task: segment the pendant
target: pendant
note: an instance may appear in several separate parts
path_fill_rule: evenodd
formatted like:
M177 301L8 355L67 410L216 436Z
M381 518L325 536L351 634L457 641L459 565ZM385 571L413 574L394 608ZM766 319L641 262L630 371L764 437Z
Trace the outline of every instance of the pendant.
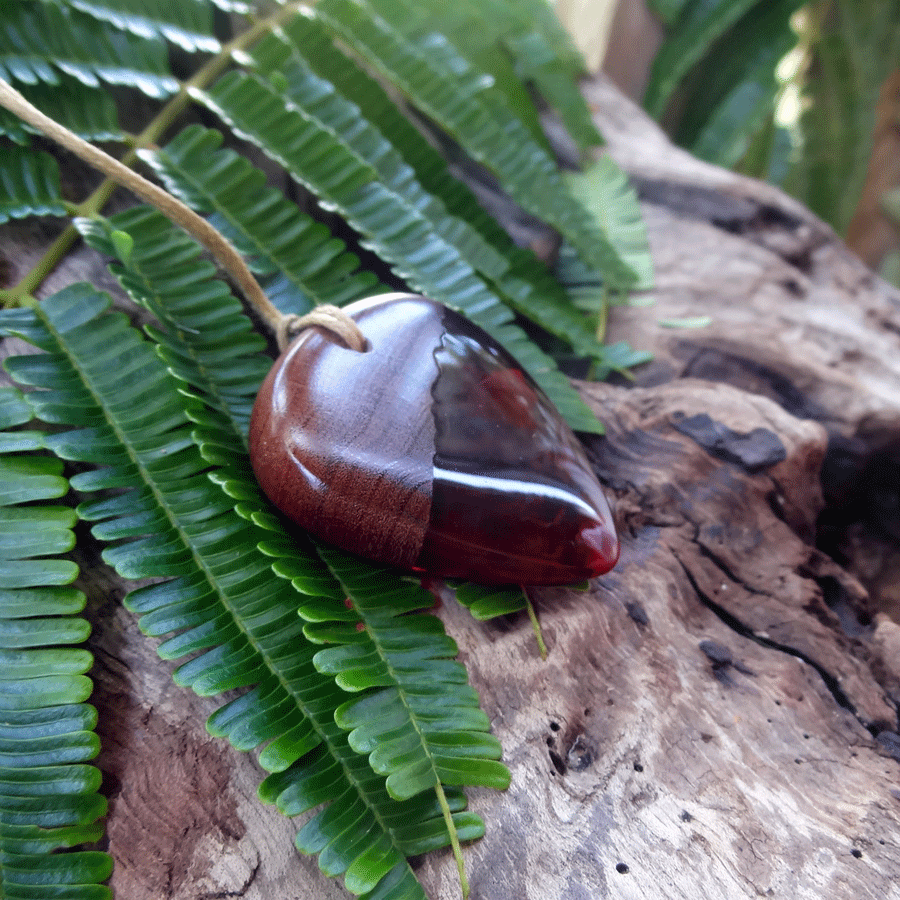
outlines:
M441 578L459 578L487 584L565 585L610 571L618 559L619 547L609 508L580 443L549 400L506 350L479 328L451 309L422 296L390 293L345 306L367 340L365 352L348 349L333 335L318 326L305 330L279 357L260 389L250 422L250 458L262 490L284 515L320 539L371 560Z

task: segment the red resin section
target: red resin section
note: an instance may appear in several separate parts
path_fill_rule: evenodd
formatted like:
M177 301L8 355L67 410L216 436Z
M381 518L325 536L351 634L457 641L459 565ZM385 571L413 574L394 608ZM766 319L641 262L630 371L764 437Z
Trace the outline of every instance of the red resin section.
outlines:
M447 309L444 314L445 334L435 356L440 373L432 389L436 430L435 462L430 521L415 568L444 577L457 577L490 584L565 585L608 572L618 560L619 547L609 508L580 443L547 398L507 352L464 318Z

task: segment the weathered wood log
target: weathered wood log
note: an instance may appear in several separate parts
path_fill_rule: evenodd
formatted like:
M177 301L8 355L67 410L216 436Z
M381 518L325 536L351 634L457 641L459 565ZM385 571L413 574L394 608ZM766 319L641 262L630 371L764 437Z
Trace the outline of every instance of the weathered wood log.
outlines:
M898 866L898 769L862 722L867 717L894 722L895 710L872 675L864 648L848 639L825 605L817 581L823 562L807 539L817 511L814 477L825 451L822 427L792 417L770 401L729 387L686 380L653 389L585 388L608 426L608 438L595 444L599 470L616 489L623 534L623 561L587 595L547 590L539 596L542 623L552 648L547 663L540 662L524 625L473 626L450 605L445 612L506 749L514 783L506 795L477 796L474 804L492 824L486 838L470 851L474 897L859 897L870 891L892 894ZM685 424L707 415L725 427L756 436L748 442L735 441L729 461L698 443ZM447 868L429 859L428 877L440 879L439 897L451 896Z
M886 731L896 712L873 672L872 648L847 636L823 599L821 578L834 578L859 602L865 597L855 582L808 543L819 506L815 477L827 447L823 428L790 416L771 401L729 387L682 379L664 387L631 390L599 385L584 388L609 428L592 448L599 470L615 492L624 548L621 564L587 593L545 589L535 594L551 656L542 662L525 617L479 625L450 599L442 613L505 749L514 784L507 793L473 792L472 804L490 823L486 838L466 852L474 898L777 896L856 898L871 890L890 898L900 864L898 766L866 726ZM201 724L213 705L178 689L114 598L118 589L111 585L111 598L97 615L98 689L104 749L100 762L111 786L110 847L118 862L112 884L129 898L214 896L223 892L244 897L339 897L343 891L290 849L293 825L252 798L260 774L251 760L206 736ZM734 433L755 435L748 443L733 437L728 458L698 442L690 424L706 415ZM434 898L456 896L454 866L440 853L425 860L421 875Z
M895 704L898 699L900 592L898 588L900 512L900 292L873 274L810 212L771 186L710 166L671 146L641 110L627 103L608 81L599 77L586 86L614 158L630 172L641 194L656 270L656 288L641 299L650 305L619 307L611 321L609 340L624 339L654 354L654 361L637 373L637 384L648 386L687 376L732 385L772 399L793 415L822 423L829 437L821 478L827 507L819 522L819 542L861 581L870 594L869 614L877 616L874 644L885 648ZM706 315L710 324L698 329L672 329L666 322Z
M440 610L504 748L514 781L508 792L471 791L471 806L488 821L487 837L465 851L474 899L794 897L799 900L900 896L900 751L894 740L900 691L900 617L892 620L885 574L898 558L889 516L898 481L889 463L900 445L900 300L870 274L819 221L776 190L698 162L672 146L638 109L600 78L587 88L610 151L640 186L656 269L654 306L614 309L610 336L653 351L656 360L638 373L638 387L584 385L584 395L607 425L608 434L588 447L615 503L624 550L620 565L585 593L546 588L533 593L551 653L542 662L525 616L478 624L448 596ZM203 723L216 704L179 689L119 601L125 588L90 554L83 559L93 638L105 789L110 797L109 848L117 862L112 887L127 900L232 896L255 900L347 897L346 892L291 847L296 825L254 798L262 774L253 759L206 735ZM455 866L444 852L422 860L419 872L433 900L457 897ZM894 495L881 493L882 511L850 501L881 470ZM689 331L662 327L661 319L709 315L710 325ZM839 562L820 549L823 508L829 512ZM54 288L85 274L78 255L55 278Z

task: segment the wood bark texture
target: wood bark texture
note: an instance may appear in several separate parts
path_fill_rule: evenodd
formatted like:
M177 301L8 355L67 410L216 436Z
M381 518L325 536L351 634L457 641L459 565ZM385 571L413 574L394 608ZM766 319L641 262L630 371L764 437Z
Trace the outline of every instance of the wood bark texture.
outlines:
M532 593L551 652L542 662L525 615L479 624L448 595L439 609L502 742L513 781L508 792L470 791L471 806L487 820L487 836L465 852L473 900L572 900L776 897L794 900L900 899L900 626L898 480L900 453L900 297L863 266L819 220L775 189L699 162L671 145L651 121L601 77L585 86L610 152L632 175L641 195L656 271L656 287L635 305L613 309L610 337L655 353L633 386L583 385L583 394L608 428L588 449L614 503L624 551L619 566L584 592L543 588ZM127 588L91 555L82 559L91 621L105 788L110 798L109 848L117 863L111 885L126 900L198 900L221 897L335 900L350 895L292 848L296 825L254 797L262 773L252 758L207 735L203 722L217 704L180 689L119 601ZM416 863L432 900L458 897L455 865L447 852ZM74 256L47 289L84 277L85 257ZM707 315L705 328L672 329L668 320Z

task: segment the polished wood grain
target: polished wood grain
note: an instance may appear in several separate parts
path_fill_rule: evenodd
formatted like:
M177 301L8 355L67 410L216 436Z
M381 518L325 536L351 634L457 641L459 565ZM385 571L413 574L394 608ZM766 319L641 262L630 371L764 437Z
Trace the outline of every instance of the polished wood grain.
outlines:
M322 539L366 557L411 569L417 557L429 522L433 472L434 434L430 387L438 372L432 353L443 330L440 305L421 298L354 306L354 316L370 347L364 354L347 349L321 328L311 328L298 337L275 364L260 390L250 424L250 452L254 471L264 492L285 515Z

